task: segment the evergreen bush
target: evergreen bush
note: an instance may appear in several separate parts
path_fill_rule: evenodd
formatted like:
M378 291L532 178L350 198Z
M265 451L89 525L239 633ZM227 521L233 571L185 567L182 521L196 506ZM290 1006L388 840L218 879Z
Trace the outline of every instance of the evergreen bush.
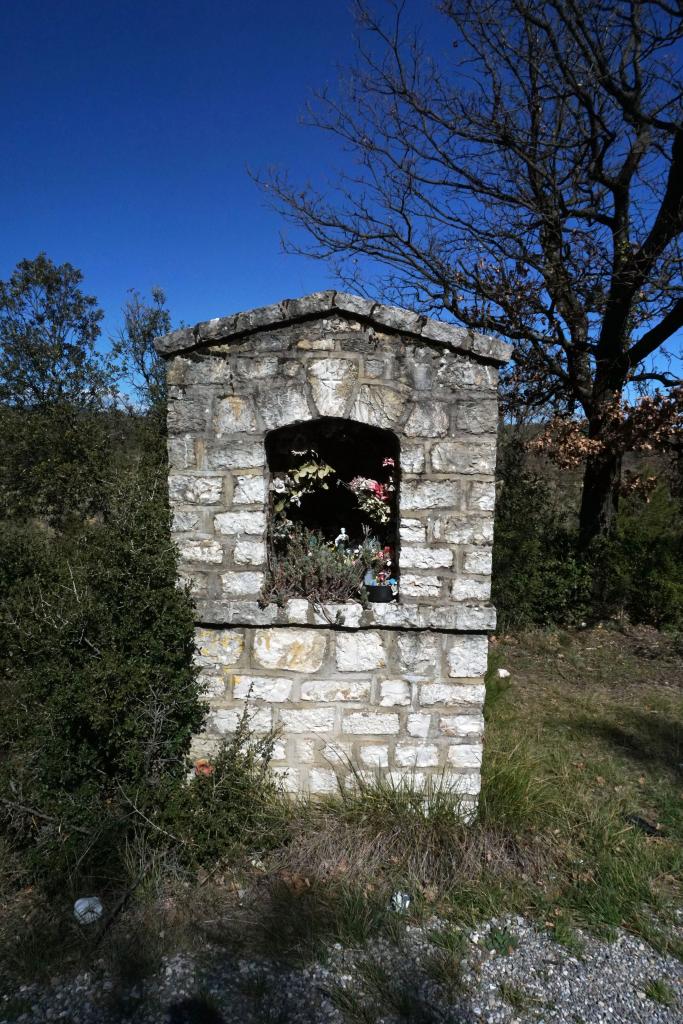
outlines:
M26 851L27 875L57 882L73 874L80 876L115 872L117 855L136 821L157 816L158 788L184 784L190 735L200 727L204 714L193 665L193 611L187 593L176 586L176 555L170 541L165 464L140 455L106 481L102 516L60 533L34 522L6 521L0 526L0 587L4 596L0 616L0 669L4 680L0 702L0 815L14 842Z

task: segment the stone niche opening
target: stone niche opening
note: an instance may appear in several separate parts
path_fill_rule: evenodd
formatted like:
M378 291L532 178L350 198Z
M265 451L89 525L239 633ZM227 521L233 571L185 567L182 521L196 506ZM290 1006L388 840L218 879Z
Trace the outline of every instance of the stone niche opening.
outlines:
M181 577L191 585L196 611L196 657L210 710L203 732L194 739L193 754L210 759L224 738L234 733L247 704L253 732L277 731L272 767L288 789L322 795L354 780L376 775L453 787L468 812L477 804L483 743L483 708L489 632L496 623L490 597L499 366L509 359L510 348L493 338L338 292L323 292L191 326L157 340L157 348L167 361L169 493ZM357 475L377 480L385 457L395 461L395 485L385 539L400 555L399 598L385 604L348 601L337 605L297 598L263 603L274 480L291 470L290 453L312 448L329 463L346 485ZM302 514L331 541L343 526L351 537L360 526L341 484L301 506Z
M400 475L400 445L397 435L391 430L336 417L322 417L307 422L288 425L266 433L265 441L268 474L268 515L267 540L270 556L275 557L286 549L286 536L282 535L281 523L286 521L319 535L330 545L345 532L351 551L368 537L377 542L378 549L390 549L392 577L398 578ZM332 471L299 497L296 503L288 502L286 509L278 512L288 491L287 485L301 465L315 465L316 461ZM362 491L361 502L355 486L360 481L377 485L383 500L379 500L373 491Z

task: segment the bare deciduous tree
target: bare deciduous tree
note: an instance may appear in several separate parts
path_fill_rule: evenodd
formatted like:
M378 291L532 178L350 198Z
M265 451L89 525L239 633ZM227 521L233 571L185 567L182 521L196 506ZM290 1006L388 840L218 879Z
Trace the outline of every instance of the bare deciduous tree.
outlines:
M287 218L307 231L310 242L288 248L334 262L343 281L429 312L446 312L467 327L497 333L515 343L515 364L506 384L513 408L585 416L588 440L580 525L584 544L610 531L617 507L622 455L638 415L638 404L620 413L625 388L660 389L661 400L677 415L670 389L681 385L661 348L683 325L680 243L683 231L683 84L681 79L682 9L677 0L443 0L439 5L454 56L436 61L417 36L402 32L403 5L392 1L390 25L362 6L358 59L338 96L326 91L310 109L311 123L343 139L351 155L350 167L331 186L299 188L276 171L262 183ZM379 280L363 288L359 277L369 258L381 267ZM621 416L629 429L614 430Z

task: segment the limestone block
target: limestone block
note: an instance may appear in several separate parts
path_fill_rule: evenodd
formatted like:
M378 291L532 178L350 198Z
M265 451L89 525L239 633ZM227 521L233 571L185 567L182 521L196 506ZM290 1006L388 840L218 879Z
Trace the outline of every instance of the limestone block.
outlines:
M360 711L345 714L341 729L348 734L371 735L384 735L397 734L399 730L399 714L391 713L364 712Z
M349 681L335 680L328 681L322 680L313 680L301 684L301 700L318 702L367 701L370 695L370 683L356 680Z
M196 457L194 436L190 435L181 435L179 436L169 436L167 444L169 467L173 470L182 470L196 467Z
M424 789L428 778L434 773L426 773L417 771L413 768L407 774L406 769L400 769L383 773L383 777L388 784L400 789L408 784L411 790L420 791Z
M234 560L237 565L251 565L256 566L263 565L266 560L266 547L263 541L238 540L235 545L234 554Z
M460 401L456 403L454 413L454 427L458 430L476 433L493 433L497 432L499 414L497 398L483 398L479 397L471 401Z
M210 577L205 573L193 569L183 573L178 573L177 587L182 588L187 586L192 597L198 599L205 597L208 591L208 584Z
M327 358L327 359L312 360L307 367L307 371L313 398L320 416L344 417L358 376L358 368L356 362L346 359Z
M280 372L285 379L295 382L300 385L305 382L305 376L304 367L296 360L285 360L280 363Z
M453 628L460 630L475 631L490 631L496 628L496 615L495 608L490 605L474 605L462 604L453 604Z
M447 651L448 673L451 678L473 678L484 675L487 669L488 649L488 638L484 636L454 636Z
M258 427L253 403L250 398L236 395L230 395L218 400L215 407L214 424L215 435L219 438L225 434L246 433L253 433L258 431Z
M394 368L395 360L393 356L387 353L382 353L375 356L370 355L366 355L364 361L364 376L368 378L383 378L389 380L394 379L395 375Z
M361 745L359 752L359 759L362 764L367 767L387 767L389 762L389 748L385 745L380 745L374 744L372 745Z
M278 609L274 604L262 609L257 600L243 600L241 601L220 601L220 620L231 622L235 624L254 625L266 625L275 621Z
M473 684L469 685L449 683L428 683L420 686L419 702L421 706L444 705L451 705L455 708L468 705L483 706L485 695L485 686L481 684Z
M435 541L444 541L454 544L466 544L489 545L493 543L493 518L489 516L479 516L469 519L461 519L448 516L433 516L432 521L432 535Z
M450 765L456 766L462 768L479 768L482 761L482 747L480 743L475 744L459 745L450 745L448 752L448 760Z
M263 584L264 574L260 572L242 571L244 572L230 572L222 574L221 579L222 590L224 594L231 595L246 595L257 594L260 590Z
M401 510L419 510L437 508L456 508L460 502L461 486L457 481L406 481L403 485L401 492Z
M410 736L420 738L426 738L429 734L431 723L431 715L417 713L408 715L407 722L407 731Z
M204 698L211 699L223 698L225 696L226 686L225 680L222 676L203 672L198 675L197 681L201 693Z
M333 624L352 628L359 627L364 607L358 602L348 602L346 603L328 603L313 606L313 622L320 625Z
M336 347L336 340L332 337L320 337L318 338L302 338L297 341L296 348L305 351L333 351Z
M460 796L476 796L480 792L481 786L481 778L479 772L474 771L470 771L465 773L445 772L442 777L444 786L449 788L453 792Z
M410 684L404 680L397 679L383 681L380 685L380 699L379 704L384 707L395 706L406 706L410 705L411 699L411 693Z
M177 394L169 395L167 419L168 430L169 434L199 434L205 431L210 412L210 399L208 395L201 397L190 397L180 389Z
M271 757L274 762L286 760L287 756L286 745L282 740L276 740L273 745Z
M430 633L402 633L397 637L398 659L401 669L405 672L422 674L433 678L439 674L440 668L441 637Z
M267 355L263 356L249 356L237 357L232 360L235 376L246 385L255 380L265 380L276 376L280 367L280 361L277 355Z
M336 639L336 663L338 671L347 672L367 672L385 666L386 660L381 634L374 632L364 632L355 634L339 634Z
M360 422L375 426L386 428L396 424L403 412L405 404L405 399L401 393L383 385L361 385L351 411L351 418Z
M283 627L260 630L256 631L253 643L253 655L255 663L265 668L285 670L306 673L316 672L320 669L326 653L327 639L325 632L320 630Z
M473 600L482 601L484 602L489 600L491 591L491 585L490 580L478 580L462 577L453 581L451 588L451 595L454 601Z
M308 788L310 793L323 795L331 795L339 792L339 783L336 773L331 769L315 768L311 767L308 773Z
M435 597L440 595L441 591L441 579L432 575L423 576L406 573L402 573L401 578L401 592L404 596L417 597Z
M265 449L262 441L249 442L245 441L226 441L215 445L207 453L208 464L215 469L242 469L264 467L266 462Z
M237 505L244 504L264 504L266 497L265 481L261 475L237 475L235 483L235 487L233 499L233 504Z
M425 452L423 444L404 444L401 449L400 464L404 473L420 473L424 471L425 465Z
M328 708L301 710L282 710L279 715L285 731L293 733L323 733L332 731L334 727L335 714L334 709Z
M308 621L309 601L305 599L290 599L286 602L285 611L285 615L288 622L295 624L306 624Z
M215 520L215 527L217 531L225 535L239 536L241 534L259 536L264 533L266 525L266 517L263 511L241 511L239 512L227 512L216 515Z
M289 766L272 766L271 770L278 782L281 788L284 792L294 794L299 792L301 787L300 775L296 768Z
M244 713L243 707L236 709L215 709L209 714L206 727L220 735L235 733ZM247 710L247 719L251 730L256 733L268 733L272 728L272 710L268 708L260 708Z
M427 569L434 568L446 568L451 566L453 562L453 551L449 548L441 548L406 546L401 549L401 566L405 568Z
M409 437L443 437L449 433L449 415L446 407L439 403L426 399L414 405L404 428L404 433Z
M220 543L214 539L210 538L182 538L177 541L178 548L181 558L185 561L219 564L223 559L223 549Z
M424 603L420 603L412 606L416 611L415 625L420 629L449 630L456 628L456 609L463 606L451 602L443 603L439 602L433 603L432 599L425 599ZM404 607L412 607L405 604Z
M496 367L480 364L464 356L447 353L441 359L437 368L436 379L440 386L456 391L462 388L478 388L490 390L497 388L498 378L498 372Z
M491 481L472 482L470 491L469 504L471 508L483 511L493 511L495 506L495 483Z
M418 607L414 605L401 605L395 602L385 604L379 603L373 605L372 614L374 622L378 625L390 627L406 627L419 625L420 613Z
M298 763L309 763L314 760L316 751L316 741L303 738L297 738L293 743L295 751L294 760Z
M223 487L223 479L222 475L208 476L169 475L169 496L171 503L179 503L203 505L217 504L221 502Z
M442 716L439 719L439 730L443 735L459 737L474 735L478 736L482 734L484 730L484 720L482 714L473 714L471 715L464 715Z
M211 629L197 628L195 632L195 644L196 648L195 661L199 666L210 668L232 666L238 663L244 649L244 637L242 632L220 629Z
M484 548L466 552L464 556L463 568L465 572L470 573L486 575L490 575L492 570L492 549Z
M184 383L188 385L207 384L228 384L233 374L233 367L228 359L208 356L204 352L200 358L187 358L177 357L169 364L169 368L178 366L180 379L178 383ZM169 375L169 383L176 383L175 379L172 382Z
M342 767L348 770L349 762L353 760L353 748L352 743L335 740L334 742L326 743L322 750L322 755L327 762L336 767Z
M233 680L233 696L237 699L261 700L278 703L288 700L291 694L292 686L292 681L286 678L250 676L244 675L234 675Z
M439 755L438 748L434 745L403 743L398 743L395 748L394 757L395 764L402 767L433 767L438 766L439 760Z
M298 421L306 421L312 419L304 389L299 385L291 385L285 388L274 388L267 386L262 389L257 397L257 408L262 421L268 431Z
M496 455L495 434L488 440L473 440L466 442L450 440L437 441L432 447L430 456L432 469L436 472L446 472L466 474L493 474L495 470Z
M426 523L424 520L402 517L400 520L399 533L400 539L402 544L423 544L426 540ZM401 560L403 565L403 556Z
M183 532L196 530L199 525L200 515L198 511L182 511L176 510L173 512L172 527L172 532Z
M430 391L434 383L434 361L426 351L412 346L405 349L405 357L404 364L410 384L415 391Z

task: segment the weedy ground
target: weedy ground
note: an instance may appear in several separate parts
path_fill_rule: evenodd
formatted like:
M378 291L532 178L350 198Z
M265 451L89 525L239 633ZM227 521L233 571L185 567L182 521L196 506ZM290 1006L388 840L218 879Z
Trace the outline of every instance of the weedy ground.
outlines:
M131 876L145 880L118 903L119 914L86 931L73 921L70 902L55 896L48 902L33 890L13 890L11 856L0 851L0 968L5 984L99 965L121 982L122 990L155 970L164 954L181 949L225 949L298 961L323 958L330 942L360 948L374 935L399 943L406 922L430 922L433 951L428 967L434 979L455 984L463 946L462 927L511 912L529 916L580 956L579 927L609 937L618 926L634 932L661 949L682 956L673 913L681 906L683 865L683 658L678 638L647 630L604 627L573 632L544 632L497 638L492 644L487 694L483 785L478 820L464 826L454 796L436 787L427 799L408 782L400 788L377 784L318 803L274 801L255 832L199 877L189 875L167 850L163 855L131 847ZM377 996L383 982L369 961L363 984ZM409 911L397 916L390 900L396 892L410 895ZM504 954L511 937L494 929L487 940ZM665 1001L669 993L653 979L653 996ZM511 989L505 997L513 1007L523 997ZM500 666L511 672L509 678L498 678Z

